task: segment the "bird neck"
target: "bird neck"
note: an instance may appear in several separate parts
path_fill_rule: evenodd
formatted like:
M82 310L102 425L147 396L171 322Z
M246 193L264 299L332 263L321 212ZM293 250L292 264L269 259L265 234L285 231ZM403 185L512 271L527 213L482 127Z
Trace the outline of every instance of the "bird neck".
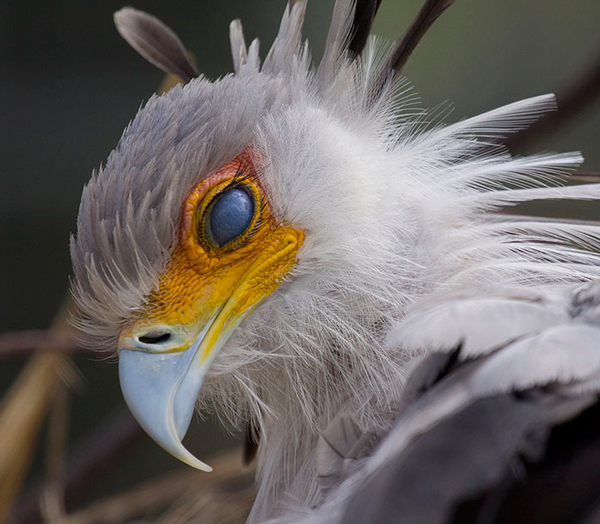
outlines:
M386 434L394 418L400 390L404 382L405 366L397 353L385 347L382 340L371 338L364 342L368 366L352 352L353 359L338 340L329 342L338 346L330 347L331 358L320 362L310 371L299 373L297 368L290 364L287 368L279 363L271 369L263 369L260 376L270 378L260 387L262 400L269 410L263 413L257 472L258 496L249 522L259 522L277 516L280 510L288 511L293 507L310 507L319 503L321 496L320 486L314 481L317 476L316 451L320 435L342 414L350 415L360 430ZM286 493L294 493L294 500L290 500ZM363 327L372 334L374 330Z

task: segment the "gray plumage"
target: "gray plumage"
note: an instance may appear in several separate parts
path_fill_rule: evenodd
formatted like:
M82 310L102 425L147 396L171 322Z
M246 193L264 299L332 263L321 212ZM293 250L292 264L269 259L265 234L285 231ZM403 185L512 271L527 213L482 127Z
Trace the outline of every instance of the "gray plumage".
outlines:
M552 427L578 415L597 400L594 395L568 400L552 392L533 394L526 392L522 396L506 393L478 399L451 417L441 421L421 436L413 440L400 457L391 460L365 483L350 500L341 521L347 524L395 523L400 524L443 524L452 523L532 522L514 517L510 520L498 520L499 508L511 482L517 484L527 477L525 463L539 463L544 456L545 448ZM495 489L498 497L489 496L481 507L467 508L468 504ZM541 505L540 499L530 502Z
M481 307L454 308L452 320L459 326L467 327L445 353L433 352L418 365L406 383L400 402L398 422L370 460L346 467L352 475L339 475L340 489L322 515L317 512L301 522L325 522L338 510L334 517L345 523L479 523L584 522L600 500L599 474L595 473L600 462L600 406L598 399L600 372L600 317L596 314L600 301L599 283L593 282L554 302L554 310L563 309L562 321L556 318L542 327L534 324L520 334L510 333L500 343L492 333L488 346L482 345L475 349L468 329L477 324L478 319L489 316L489 299L481 299ZM576 461L578 452L584 461L593 464L586 468ZM568 482L568 475L574 475L579 466L580 478ZM573 494L562 497L554 491L560 489ZM524 299L514 298L515 307ZM430 334L422 332L425 341ZM343 428L349 422L343 418Z
M81 311L78 323L93 344L115 346L120 332L143 314L177 245L183 204L191 189L249 147L256 154L255 169L276 223L290 225L304 233L304 242L285 281L238 326L212 363L198 401L202 408L217 406L217 414L234 428L252 427L259 434L257 496L249 522L341 522L369 501L368 494L409 483L420 462L433 465L432 455L468 433L472 447L481 445L488 433L499 438L484 449L487 477L469 456L454 489L443 491L453 481L450 469L434 486L448 494L431 511L442 515L466 493L488 488L506 472L510 457L532 449L531 460L543 456L543 444L529 446L530 429L543 439L565 418L579 416L600 388L600 327L597 323L599 285L589 283L600 276L600 223L510 217L495 212L522 202L547 199L599 200L600 185L560 186L583 159L578 153L546 154L513 159L502 145L504 136L524 128L555 107L552 94L527 99L451 125L426 126L427 112L415 109L409 88L395 77L393 63L399 71L412 46L388 45L364 38L379 2L364 2L337 0L321 63L313 67L301 30L307 2L298 0L286 7L275 42L261 65L257 39L247 48L239 20L229 27L235 73L213 82L199 76L159 97L152 97L125 131L117 147L84 189L72 251L75 279L73 289ZM450 2L428 2L408 42L418 41L420 23L429 24ZM547 388L552 391L522 402L510 393ZM405 499L403 519L417 523L419 507ZM391 491L391 507L382 502L372 518L398 511ZM427 361L428 369L416 367L424 355L449 353ZM515 424L498 434L500 422ZM476 433L467 429L480 420Z

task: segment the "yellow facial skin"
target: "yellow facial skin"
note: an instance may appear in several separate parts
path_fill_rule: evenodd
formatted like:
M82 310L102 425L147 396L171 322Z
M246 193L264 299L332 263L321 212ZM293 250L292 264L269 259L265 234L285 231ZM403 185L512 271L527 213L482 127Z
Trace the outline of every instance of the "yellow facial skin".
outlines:
M151 294L133 322L121 332L120 341L119 375L124 398L134 416L149 435L167 451L189 465L210 472L210 467L193 456L181 442L190 424L198 394L213 359L235 328L257 305L274 291L294 265L297 253L303 241L303 232L279 223L271 215L267 201L255 175L250 150L245 152L193 188L183 206L178 239L166 268L160 277L157 289ZM211 238L216 232L207 226L220 193L241 186L253 202L254 214L245 231L221 245Z
M160 277L158 289L150 295L137 320L122 332L120 340L125 341L152 331L153 326L177 326L181 332L181 343L169 348L168 352L184 351L204 326L216 315L201 346L200 362L206 361L214 342L221 332L231 329L277 288L295 263L297 252L303 241L303 232L277 223L273 218L261 189L256 180L252 163L252 152L246 151L192 189L183 206L178 243L164 272ZM223 247L216 246L206 236L204 227L205 213L211 202L221 192L233 184L243 184L255 197L255 216L244 234Z

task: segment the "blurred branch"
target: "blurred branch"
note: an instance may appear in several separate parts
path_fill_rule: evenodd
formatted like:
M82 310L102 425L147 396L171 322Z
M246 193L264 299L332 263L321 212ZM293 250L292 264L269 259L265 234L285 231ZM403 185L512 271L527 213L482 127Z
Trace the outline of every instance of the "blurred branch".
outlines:
M596 182L600 182L600 173L576 172L576 173L568 175L569 180L575 180L584 182L589 183Z
M68 376L69 360L65 354L54 352L44 352L45 341L31 358L0 403L0 467L0 523L6 522L16 497L22 486L33 456L40 429L49 405L53 398L62 376ZM66 333L71 330L67 320L72 302L67 299L54 318L51 328L52 333Z
M65 353L86 352L87 350L78 345L73 337L71 332L67 331L57 331L50 329L48 330L30 330L4 333L0 335L0 358L4 358L18 356L26 356L31 353L38 350L46 353Z
M122 407L117 410L79 444L69 458L64 487L66 507L71 507L81 500L93 485L96 478L101 473L111 469L140 439L145 433L126 408ZM36 486L28 490L21 498L13 515L13 521L22 524L33 524L41 521L40 500L44 488L42 483L38 482Z
M45 522L54 522L66 516L64 498L65 456L68 443L69 413L70 393L65 384L60 382L57 388L50 411L49 424L47 435L46 458L47 481L43 493L41 506L43 510Z
M206 523L243 522L249 512L254 496L253 492L252 475L242 471L239 448L210 460L214 470L209 474L188 468L183 468L143 483L133 489L94 503L84 509L56 522L55 524L103 524L122 523L140 515L150 514L171 506L171 511L160 520L172 524L194 521Z
M521 149L538 138L554 132L577 116L597 99L600 95L600 54L597 59L573 84L557 94L558 111L546 115L530 126L507 139L506 144L511 149Z

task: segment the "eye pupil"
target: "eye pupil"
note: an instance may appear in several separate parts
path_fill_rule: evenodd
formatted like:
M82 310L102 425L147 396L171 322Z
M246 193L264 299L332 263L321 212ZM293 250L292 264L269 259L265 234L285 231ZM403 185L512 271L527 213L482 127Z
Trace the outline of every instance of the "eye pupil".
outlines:
M214 243L221 247L241 236L245 232L252 222L255 211L255 206L254 199L250 192L243 187L236 187L226 190L219 194L211 204L208 210L205 228L207 235Z

